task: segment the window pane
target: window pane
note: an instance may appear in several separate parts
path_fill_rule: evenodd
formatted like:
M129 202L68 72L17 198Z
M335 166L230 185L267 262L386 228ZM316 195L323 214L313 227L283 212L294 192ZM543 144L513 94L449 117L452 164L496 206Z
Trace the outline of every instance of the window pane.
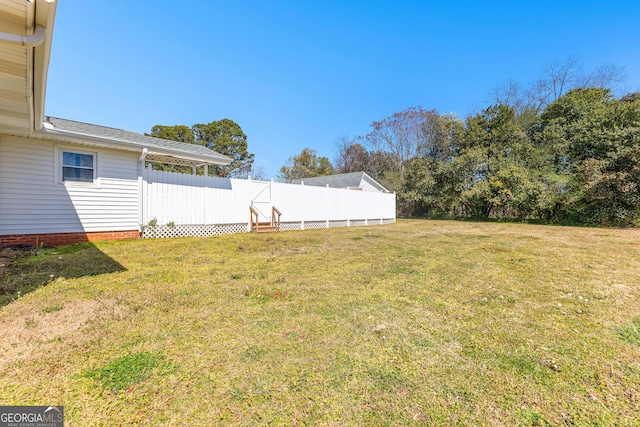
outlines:
M63 181L89 182L93 182L93 169L85 169L69 167L63 167Z
M94 179L94 161L95 155L62 151L62 181L85 182L92 183Z
M63 166L93 168L93 155L89 154L84 154L68 152L63 152Z
M75 153L65 152L63 152L63 166L79 166L79 155Z
M87 154L80 154L81 162L80 166L89 168L93 168L93 155Z

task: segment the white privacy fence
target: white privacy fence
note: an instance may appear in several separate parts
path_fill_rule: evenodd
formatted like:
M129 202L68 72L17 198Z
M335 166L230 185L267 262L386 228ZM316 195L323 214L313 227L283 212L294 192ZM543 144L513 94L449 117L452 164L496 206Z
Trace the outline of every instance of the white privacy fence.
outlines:
M260 221L270 221L271 209L274 205L281 213L281 230L390 223L395 221L395 194L309 186L261 181L200 176L152 170L145 167L142 182L143 205L142 210L143 237L162 237L196 235L211 235L249 231L250 213L249 208L253 207L260 215Z

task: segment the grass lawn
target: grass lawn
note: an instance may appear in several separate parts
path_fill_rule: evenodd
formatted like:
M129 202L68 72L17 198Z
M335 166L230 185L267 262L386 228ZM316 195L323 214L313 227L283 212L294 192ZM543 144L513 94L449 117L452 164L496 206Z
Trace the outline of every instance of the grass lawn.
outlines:
M42 251L40 255L17 258L0 280L5 289L47 283L0 308L0 405L65 405L66 426L119 425L418 425L575 426L640 425L640 231L634 230L580 228L511 224L405 220L392 225L253 235L244 234L202 238L108 242Z

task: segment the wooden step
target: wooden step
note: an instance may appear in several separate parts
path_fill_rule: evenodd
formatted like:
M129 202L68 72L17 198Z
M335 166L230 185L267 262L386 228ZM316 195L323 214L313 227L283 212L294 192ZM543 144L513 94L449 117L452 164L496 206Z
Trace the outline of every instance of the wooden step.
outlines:
M276 227L270 224L272 223L269 222L261 222L257 224L256 225L255 231L259 233L264 232L274 232L278 231Z
M258 233L270 232L274 232L279 231L273 226L266 226L262 227L257 227L255 231Z

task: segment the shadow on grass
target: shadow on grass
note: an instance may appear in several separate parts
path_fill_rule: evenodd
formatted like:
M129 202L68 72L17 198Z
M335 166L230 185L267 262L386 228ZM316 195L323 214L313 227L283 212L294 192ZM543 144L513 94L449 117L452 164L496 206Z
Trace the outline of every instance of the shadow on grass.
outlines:
M77 278L124 271L125 267L106 255L91 243L81 243L64 247L47 249L39 248L34 248L27 250L17 250L3 249L2 255L9 258L10 262L0 271L0 308L8 304L15 299L50 283L58 277Z

